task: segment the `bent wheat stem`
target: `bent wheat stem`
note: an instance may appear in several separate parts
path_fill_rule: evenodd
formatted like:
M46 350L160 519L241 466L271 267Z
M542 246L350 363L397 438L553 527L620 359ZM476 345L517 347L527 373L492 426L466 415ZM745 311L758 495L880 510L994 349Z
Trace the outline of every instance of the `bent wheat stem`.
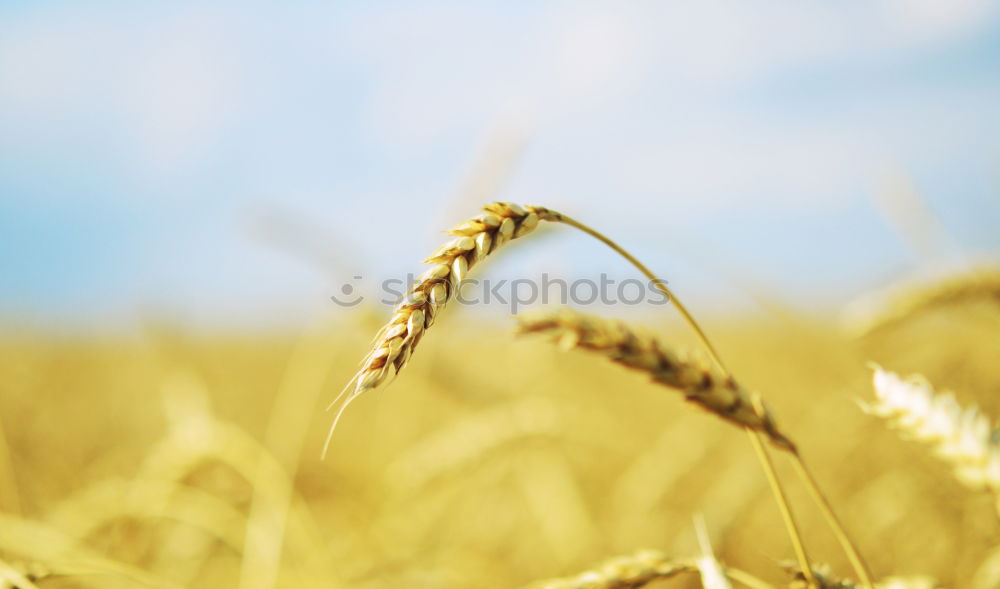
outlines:
M594 229L565 215L549 210L551 220L564 223L578 229L602 242L624 258L654 284L671 302L688 326L696 335L720 370L728 374L729 373L716 350L700 326L680 300L673 293L665 281L659 278L637 259L611 239Z
M595 230L565 215L550 211L547 220L562 222L577 228L604 243L618 253L655 284L659 290L667 296L688 326L695 334L718 367L726 374L730 374L715 348L697 322L675 294L666 286L666 282L656 276L642 263L614 241ZM873 585L868 567L830 506L829 502L805 465L795 445L783 448L792 454L794 463L798 466L796 471L808 489L811 497L820 509L842 548L848 556L856 572L868 589L872 589ZM771 485L780 506L783 502L783 493ZM758 453L758 457L767 470L765 462L768 458ZM757 438L751 428L746 428L751 437ZM793 536L793 543L796 542L797 531ZM781 508L787 511L787 503ZM806 564L805 569L811 571ZM794 520L791 525L794 530Z

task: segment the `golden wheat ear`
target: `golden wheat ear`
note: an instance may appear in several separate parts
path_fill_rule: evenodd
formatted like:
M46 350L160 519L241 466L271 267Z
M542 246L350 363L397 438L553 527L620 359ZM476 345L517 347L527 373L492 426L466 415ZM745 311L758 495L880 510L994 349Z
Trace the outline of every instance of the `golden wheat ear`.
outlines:
M698 569L694 559L684 559L672 557L657 551L646 550L635 554L611 559L594 568L569 577L553 579L532 584L528 589L637 589L653 582L672 578L684 573L696 573Z
M845 326L854 335L862 337L902 324L932 309L958 306L975 302L991 302L1000 304L1000 268L984 267L943 278L936 281L897 286L861 298L850 304L844 317Z
M596 353L622 366L648 374L653 381L679 392L690 402L730 422L762 433L774 444L784 449L794 450L794 445L778 428L771 414L762 403L731 378L712 365L695 357L680 354L654 337L640 332L620 321L615 321L566 309L517 315L519 335L538 334L547 336L564 348L576 348Z
M425 333L432 325L459 287L461 282L474 266L508 242L528 234L536 228L540 220L554 220L556 214L543 207L523 207L513 203L495 202L485 206L482 214L462 222L446 232L453 237L423 261L432 266L418 278L398 303L390 320L375 336L370 350L363 360L361 366L328 409L335 409L336 414L324 445L323 456L327 453L334 429L347 407L360 395L384 384L388 378L404 368Z

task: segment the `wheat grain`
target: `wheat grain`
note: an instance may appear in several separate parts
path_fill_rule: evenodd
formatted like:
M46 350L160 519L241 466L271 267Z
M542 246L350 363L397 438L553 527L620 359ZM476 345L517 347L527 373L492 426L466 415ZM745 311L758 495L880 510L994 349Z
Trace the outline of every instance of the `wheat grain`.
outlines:
M555 312L543 312L518 316L519 324L518 331L522 334L547 334L563 348L580 348L598 353L623 366L649 374L655 382L680 391L690 401L728 421L764 433L774 444L787 449L794 449L793 443L779 431L771 415L757 396L750 393L730 377L723 375L711 365L694 357L681 356L663 345L654 337L638 333L620 321L612 321L565 309Z
M656 551L641 551L633 555L620 557L607 561L597 568L570 577L548 580L531 585L530 589L638 589L654 581L671 578L686 572L698 572L698 567L692 559L680 559L671 557Z
M938 393L924 377L916 375L906 379L875 366L874 379L875 402L861 405L866 412L884 418L905 437L930 444L938 456L952 467L957 478L968 487L979 490L988 489L1000 498L1000 444L997 431L992 428L990 420L975 407L962 407L951 393Z

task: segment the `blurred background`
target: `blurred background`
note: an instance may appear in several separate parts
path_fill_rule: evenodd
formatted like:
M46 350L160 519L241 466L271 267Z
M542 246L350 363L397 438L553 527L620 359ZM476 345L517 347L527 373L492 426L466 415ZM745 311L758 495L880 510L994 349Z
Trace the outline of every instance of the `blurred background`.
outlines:
M684 406L677 396L595 359L557 353L541 342L515 342L506 306L458 308L432 332L396 384L351 406L326 463L317 459L330 416L322 410L349 378L390 310L375 297L380 281L418 271L447 228L494 199L549 206L591 224L620 242L671 282L744 381L761 390L808 455L879 573L927 573L957 587L1000 587L1000 552L989 552L1000 532L986 498L953 483L947 468L859 412L854 400L870 395L868 361L923 374L995 416L1000 413L996 306L951 309L859 339L841 325L852 300L895 283L995 265L1000 241L1000 4L986 0L882 0L864 3L706 2L34 2L9 0L0 4L0 507L0 586L236 586L509 587L582 569L608 557L642 548L696 554L691 515L704 513L720 558L776 584L785 578L776 563L792 555L760 473L740 432ZM482 271L491 278L636 276L597 242L556 226L506 251ZM817 556L847 574L845 562L804 495L792 490ZM668 308L640 306L599 311L642 320L679 345L691 343ZM365 297L358 307L340 307L329 298L348 289Z

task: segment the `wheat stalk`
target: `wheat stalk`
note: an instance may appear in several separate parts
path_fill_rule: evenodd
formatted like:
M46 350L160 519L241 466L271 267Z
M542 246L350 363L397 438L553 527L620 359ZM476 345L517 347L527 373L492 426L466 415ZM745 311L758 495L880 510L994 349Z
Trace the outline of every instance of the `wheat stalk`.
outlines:
M547 580L531 585L529 589L638 589L654 581L668 579L687 572L696 573L698 569L695 559L680 559L668 556L660 552L646 550L632 555L615 558L607 561L594 569L583 572L571 577Z
M916 375L906 379L875 366L873 379L876 398L873 403L861 404L866 412L883 418L904 437L924 442L931 445L938 456L952 467L957 479L968 487L978 490L991 490L998 498L998 510L1000 503L1000 433L992 427L990 420L974 406L962 407L951 393L938 393L924 377Z
M518 316L520 334L547 334L564 349L578 348L597 353L620 365L646 373L657 383L679 391L687 400L728 421L763 433L774 443L782 448L793 449L794 445L777 427L771 415L762 403L733 379L723 374L713 366L693 356L682 356L659 342L655 337L637 332L624 323L584 314L567 309L554 312L531 313Z

